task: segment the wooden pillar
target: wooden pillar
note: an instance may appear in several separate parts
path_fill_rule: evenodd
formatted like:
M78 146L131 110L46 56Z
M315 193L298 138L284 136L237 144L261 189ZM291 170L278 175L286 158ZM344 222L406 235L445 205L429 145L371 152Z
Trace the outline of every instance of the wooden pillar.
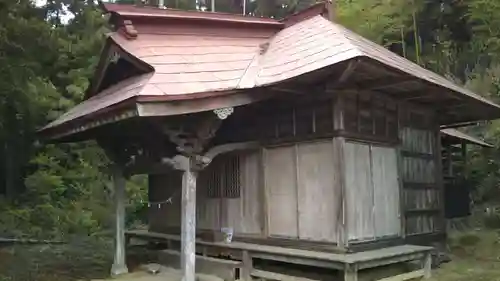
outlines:
M423 279L430 279L432 274L431 272L432 270L432 256L430 251L428 251L425 255L423 261L423 266L424 274Z
M182 192L181 221L181 262L183 277L183 281L195 281L195 268L196 226L196 174L193 170L193 161L189 158L185 157L183 165Z
M447 176L451 179L453 179L453 156L452 158L453 153L452 149L452 145L448 145L445 147L446 153L446 163L448 170Z
M111 274L114 276L123 274L128 273L128 269L126 264L125 243L125 185L126 181L122 171L116 164L113 167L114 195L115 213L115 248L114 259L111 271Z
M333 22L335 22L336 18L336 0L329 0L331 1L326 1L328 15L328 19Z
M439 206L439 210L440 210L438 223L439 225L439 232L446 234L446 224L445 203L444 184L443 169L442 152L441 135L440 128L439 124L435 124L434 131L434 140L433 149L434 153L435 173L435 177L436 185L439 190L438 197ZM435 228L433 232L436 232Z
M467 160L467 144L463 139L461 142L462 166L462 177L463 179L467 179L468 166L467 165L468 161Z
M333 137L334 161L333 170L339 176L335 178L335 185L337 194L339 194L337 201L338 207L337 229L338 241L337 246L347 251L349 245L348 241L349 237L347 221L347 208L346 193L345 170L345 137ZM333 101L333 118L334 130L341 132L345 130L345 121L344 117L345 105L345 96L341 94L338 94Z

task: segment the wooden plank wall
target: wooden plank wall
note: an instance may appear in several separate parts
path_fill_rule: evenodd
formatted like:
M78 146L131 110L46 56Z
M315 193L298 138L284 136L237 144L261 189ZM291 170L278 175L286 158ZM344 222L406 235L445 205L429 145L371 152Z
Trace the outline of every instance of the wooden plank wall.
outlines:
M263 176L260 171L261 155L258 151L239 155L241 188L239 198L209 198L202 181L204 177L200 177L197 195L197 230L219 230L223 227L233 227L235 235L255 237L270 237L334 243L338 242L339 232L338 226L341 201L339 197L341 185L336 184L338 179L333 167L337 151L332 140L322 140L266 148L263 153L265 166ZM150 175L150 201L161 201L173 196L172 204L163 204L160 209L152 205L150 209L150 231L170 232L180 227L180 197L176 196L181 189L180 173L161 175ZM265 201L261 198L265 191ZM264 215L263 210L269 210Z
M346 196L348 236L349 240L363 242L374 240L385 237L392 237L400 235L400 208L397 154L396 148L352 141L347 141L345 147L346 177Z
M333 170L334 154L332 141L326 141L324 142L302 143L297 145L298 171L298 205L299 237L300 239L316 241L337 242L337 221L338 215L335 213L339 210L336 202L336 196L338 196L338 188L334 186L336 174Z
M335 184L337 176L333 168L335 156L334 143L330 140L323 141L305 142L292 145L267 148L264 153L265 181L269 236L285 238L297 238L302 240L328 242L338 242L338 223L340 207L338 197L340 193L340 186Z
M397 236L401 233L400 212L399 179L398 174L397 149L390 147L372 146L371 156L372 164L372 175L374 194L375 237Z
M214 230L218 231L223 227L233 227L235 235L247 235L258 236L262 235L263 224L262 219L262 202L260 195L259 183L260 179L259 172L261 158L259 151L239 153L240 177L240 196L237 198L210 198L201 182L197 190L197 230ZM164 204L159 208L153 204L150 208L149 219L150 230L160 232L171 232L180 229L180 199L179 195L181 188L180 173L175 172L162 175L149 175L149 187L150 201L160 201L165 200L173 195L172 204Z
M388 237L436 233L442 230L442 191L438 129L433 113L411 106L401 105L382 95L362 95L350 94L339 97L338 103L328 100L323 101L323 106L319 106L317 101L304 107L294 107L277 110L267 120L261 120L263 113L257 116L260 121L266 122L267 126L262 126L262 137L255 134L254 138L261 139L264 146L263 150L239 155L241 190L236 198L209 197L203 188L198 188L197 221L199 230L219 230L223 227L233 227L236 235L266 238L270 237L334 243L347 246L346 240L360 242L373 241ZM153 231L180 225L179 196L173 198L173 204L159 208L151 207L150 224ZM151 201L161 201L180 188L180 177L172 182L167 178L172 175L150 176Z
M431 112L420 110L418 111L412 107L407 107L400 111L401 166L403 185L403 198L405 229L406 235L412 235L436 233L443 230L442 223L442 186L440 177L442 176L440 168L438 167L440 159L439 140L438 136L439 128L435 123L434 114Z
M297 198L296 164L295 146L284 146L271 149L265 150L264 154L265 180L266 199L268 214L268 224L267 228L270 236L279 237L294 238L298 238Z
M348 239L362 241L371 240L375 237L373 208L374 200L373 189L371 179L370 150L369 145L365 145L353 142L348 142L345 144L346 182L346 208Z
M400 188L398 162L398 125L397 102L385 96L366 92L344 92L339 97L343 123L338 134L345 137L346 141L344 150L345 162L346 205L347 233L350 242L370 242L384 238L398 236L401 232L400 207Z

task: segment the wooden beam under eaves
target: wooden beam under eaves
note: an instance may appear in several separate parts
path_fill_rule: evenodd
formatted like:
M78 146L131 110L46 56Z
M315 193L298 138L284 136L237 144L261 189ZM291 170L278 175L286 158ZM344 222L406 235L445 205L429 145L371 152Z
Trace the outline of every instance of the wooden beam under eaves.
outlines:
M335 90L348 88L355 89L359 91L363 91L378 90L391 87L400 85L406 83L416 81L415 77L404 77L400 78L396 77L390 77L392 78L380 79L372 79L354 83L350 83L346 82L341 83L329 88Z
M441 91L433 91L432 88L431 89L423 90L409 92L405 92L399 93L404 96L399 100L407 102L427 100L431 101L434 100L434 101L438 100L442 102L454 101L453 102L459 101L461 102L462 100L456 96L448 93L443 93L441 89Z

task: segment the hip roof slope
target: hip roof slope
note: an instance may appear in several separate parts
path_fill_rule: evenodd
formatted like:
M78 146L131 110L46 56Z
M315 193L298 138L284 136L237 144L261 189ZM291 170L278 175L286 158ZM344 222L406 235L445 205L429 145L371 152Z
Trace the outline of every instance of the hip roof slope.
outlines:
M179 21L166 25L142 23L136 26L137 37L131 39L118 32L110 34L111 41L134 58L150 66L153 71L149 74L127 79L107 89L77 106L46 127L53 127L94 113L132 98L143 96L152 97L162 97L162 100L177 99L193 99L203 95L204 99L212 94L229 93L240 90L272 85L352 59L362 57L377 61L390 68L394 69L486 104L496 109L500 107L484 98L458 86L445 78L421 67L414 63L360 36L338 24L330 22L321 15L317 15L290 25L281 23L280 28L254 28L250 26L207 26ZM278 21L258 19L258 21L273 22ZM126 17L130 12L122 12ZM204 14L196 12L197 16Z

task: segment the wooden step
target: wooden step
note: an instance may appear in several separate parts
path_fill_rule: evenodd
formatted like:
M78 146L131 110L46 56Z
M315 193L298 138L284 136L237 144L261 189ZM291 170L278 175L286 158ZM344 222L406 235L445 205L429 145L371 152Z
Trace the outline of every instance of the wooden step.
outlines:
M283 274L277 273L261 270L254 270L250 273L252 277L266 280L287 281L319 281L317 280L301 277L292 276Z
M394 276L381 279L377 280L380 281L403 281L419 279L423 278L425 274L423 269L419 270L418 270L407 273L396 275Z
M196 273L209 274L214 275L221 278L225 280L236 280L237 272L241 269L242 265L241 261L236 261L224 259L196 255ZM163 265L171 267L176 269L180 269L180 254L178 251L170 250L161 250L158 254L159 263Z

